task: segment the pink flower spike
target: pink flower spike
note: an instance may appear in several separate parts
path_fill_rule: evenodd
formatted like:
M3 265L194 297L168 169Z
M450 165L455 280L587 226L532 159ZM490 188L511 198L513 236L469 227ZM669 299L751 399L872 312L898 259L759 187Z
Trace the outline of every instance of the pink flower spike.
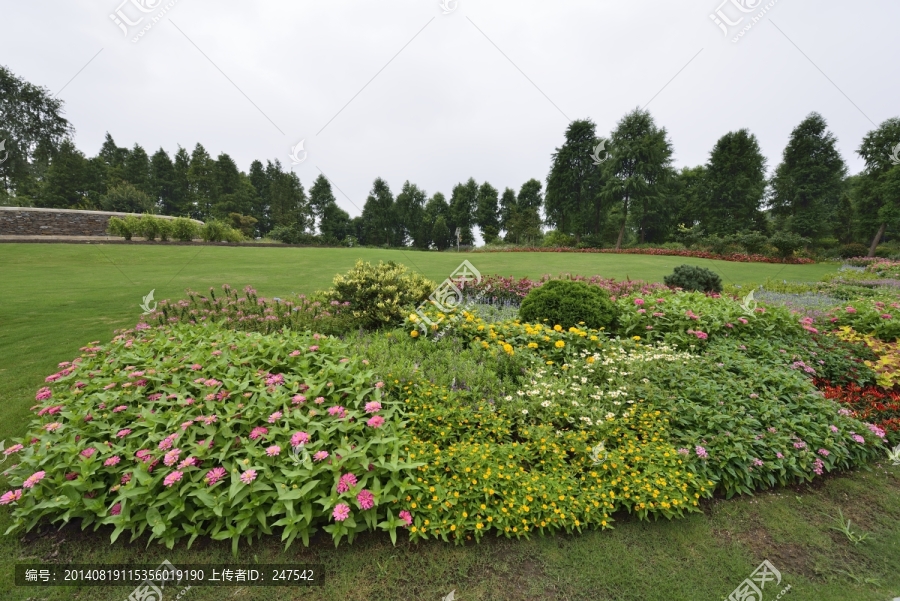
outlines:
M266 452L267 456L271 457L279 455L281 451L280 447L276 445L272 445L266 449Z
M350 507L346 504L340 503L335 506L332 514L335 521L341 522L345 520L349 517L350 513Z
M251 469L246 471L240 476L240 480L246 485L250 484L256 479L257 475L256 470Z

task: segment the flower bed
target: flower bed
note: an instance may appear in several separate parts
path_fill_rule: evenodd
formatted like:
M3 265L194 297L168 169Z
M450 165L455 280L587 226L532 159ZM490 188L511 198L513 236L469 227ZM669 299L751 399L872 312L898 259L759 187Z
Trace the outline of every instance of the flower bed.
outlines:
M900 391L888 389L878 386L871 386L861 387L853 383L842 386L834 386L825 381L820 381L819 385L827 398L834 400L849 408L855 418L874 423L885 432L892 445L900 443Z
M127 530L135 539L146 531L171 547L178 539L202 536L232 540L235 551L241 537L250 540L279 526L287 545L299 536L305 542L321 527L338 541L363 529L386 529L395 537L397 528L406 524L394 506L412 484L407 472L416 467L400 458L401 423L397 403L384 397L372 371L350 355L347 345L326 336L285 333L277 338L227 330L208 324L123 332L110 345L85 347L79 359L61 364L62 371L47 378L48 385L37 393L36 416L23 440L4 452L18 463L6 472L13 490L3 496L3 504L15 503L12 530L30 529L42 519L114 526L113 540Z
M632 254L663 256L676 256L692 258L699 258L737 262L751 262L785 264L807 264L816 263L813 259L797 257L781 258L757 254L734 253L724 254L718 254L706 251L670 249L659 248L655 249L638 248L628 249L607 249L559 247L552 248L542 247L518 247L516 248L502 248L476 249L471 252L546 252L587 253Z

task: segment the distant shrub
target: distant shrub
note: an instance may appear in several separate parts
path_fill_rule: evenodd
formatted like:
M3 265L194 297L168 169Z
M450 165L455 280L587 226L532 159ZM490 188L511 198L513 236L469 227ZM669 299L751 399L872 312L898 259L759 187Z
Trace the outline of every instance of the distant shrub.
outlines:
M857 257L865 257L868 253L868 249L863 244L857 243L851 243L840 246L839 257L845 259Z
M753 231L749 232L743 232L735 236L735 240L743 247L748 254L762 254L769 240L765 234L757 231Z
M160 222L165 221L151 215L145 214L139 219L139 231L141 236L150 241L154 241L161 232L162 227Z
M179 217L171 221L171 231L170 235L174 239L185 242L190 242L195 238L199 236L199 225L194 221L190 219L182 217Z
M333 287L328 294L332 300L340 302L350 302L353 315L363 328L375 328L400 322L408 310L426 299L435 288L435 284L423 276L408 270L405 266L392 262L380 262L377 266L358 260L354 267L345 274L336 276L333 281Z
M173 221L170 219L159 218L155 218L158 222L158 234L161 241L168 241L172 237L173 227Z
M244 239L243 235L226 223L219 220L210 220L200 227L200 237L207 242L239 242Z
M559 325L565 329L579 325L596 329L610 326L615 320L617 311L607 292L599 287L590 285L580 281L564 280L552 280L539 287L531 290L522 302L519 311L519 316L522 321L536 323L546 320L552 325Z
M775 247L781 257L789 257L793 255L795 251L810 243L809 239L792 232L780 231L774 234L770 239L770 244Z
M149 195L128 183L123 183L112 188L100 199L100 203L103 210L108 211L131 213L148 213L154 210L155 206L153 200Z
M673 273L664 277L664 282L667 286L680 288L686 291L714 292L718 293L722 291L722 282L720 276L707 268L685 264L676 267Z
M574 247L576 243L574 237L557 230L554 230L547 233L544 237L542 245L545 247Z
M321 244L321 239L316 235L305 232L296 225L281 225L274 228L268 233L268 237L286 244L317 246Z

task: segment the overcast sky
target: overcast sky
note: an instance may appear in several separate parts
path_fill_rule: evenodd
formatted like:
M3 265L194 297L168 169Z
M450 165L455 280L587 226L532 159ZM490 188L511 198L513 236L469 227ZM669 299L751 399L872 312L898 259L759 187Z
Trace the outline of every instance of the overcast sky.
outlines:
M213 156L227 151L246 172L252 160L278 159L291 167L291 148L303 139L306 159L294 168L307 189L321 169L348 197L336 193L343 208L357 215L376 176L386 178L395 194L408 178L432 195L471 177L499 188L518 187L529 178L546 179L552 151L562 143L569 119L591 118L604 136L627 111L645 105L671 136L677 167L704 164L715 141L726 132L746 127L757 136L772 172L792 129L812 110L824 115L853 174L863 166L855 152L863 135L885 120L900 114L897 35L900 1L855 2L779 0L768 3L751 0L630 1L578 0L447 0L445 15L440 0L347 1L129 0L0 0L0 64L63 98L79 149L95 156L108 130L120 146L142 145L148 152L202 143ZM717 11L730 22L744 21L724 32L709 16ZM144 21L123 31L110 16L118 11L118 20ZM166 13L134 43L132 39L161 11ZM737 32L767 10L735 44Z

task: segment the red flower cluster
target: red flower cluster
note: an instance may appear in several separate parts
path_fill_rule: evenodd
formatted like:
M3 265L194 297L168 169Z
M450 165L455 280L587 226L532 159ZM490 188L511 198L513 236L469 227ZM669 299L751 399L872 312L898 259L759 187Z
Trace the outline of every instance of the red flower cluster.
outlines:
M889 440L893 443L900 442L900 391L877 386L860 387L858 384L850 383L840 387L821 380L816 380L817 387L824 392L825 397L839 402L853 412L854 417L867 422L873 423L884 429Z
M750 262L788 264L805 264L814 263L814 260L807 258L786 258L772 257L764 255L739 253L719 254L705 251L668 249L658 248L608 249L559 247L554 248L536 247L516 247L514 248L479 250L474 252L554 252L587 253L633 254L667 256L677 256L693 258L700 258L738 262Z

